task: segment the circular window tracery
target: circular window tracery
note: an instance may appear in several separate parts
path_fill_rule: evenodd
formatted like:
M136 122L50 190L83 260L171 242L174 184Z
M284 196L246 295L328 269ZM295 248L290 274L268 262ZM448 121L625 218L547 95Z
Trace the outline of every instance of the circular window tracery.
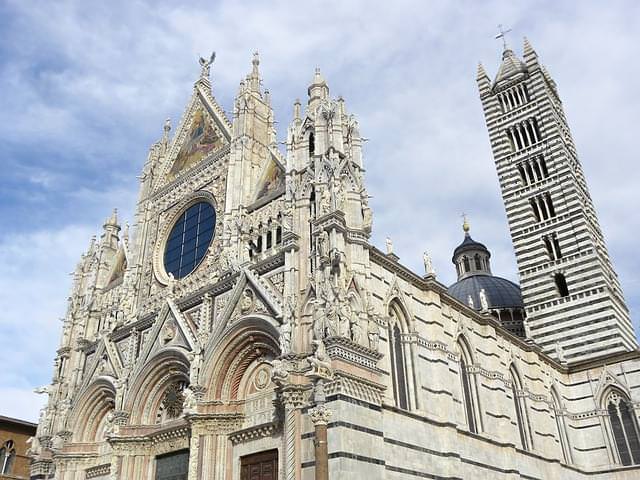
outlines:
M171 274L176 279L182 278L195 270L204 257L214 236L216 216L214 208L209 202L201 201L192 205L181 214L175 222L167 239L164 254L164 267L167 275Z

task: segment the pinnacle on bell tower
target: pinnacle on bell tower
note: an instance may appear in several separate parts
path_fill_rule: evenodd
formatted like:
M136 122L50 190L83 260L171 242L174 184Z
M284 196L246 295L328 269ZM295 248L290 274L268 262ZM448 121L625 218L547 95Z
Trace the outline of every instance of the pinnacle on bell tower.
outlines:
M571 363L638 348L618 279L611 263L555 83L540 61L529 40L524 39L524 55L523 60L507 45L502 27L497 38L503 40L502 60L492 84L482 65L478 70L477 81L517 261L529 332L534 341L549 355L555 356L556 346L559 342L567 362Z

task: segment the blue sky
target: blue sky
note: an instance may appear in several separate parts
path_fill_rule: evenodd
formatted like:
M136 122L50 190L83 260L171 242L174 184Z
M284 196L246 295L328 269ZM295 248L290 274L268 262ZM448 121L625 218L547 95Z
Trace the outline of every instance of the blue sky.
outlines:
M34 420L44 398L32 394L33 388L49 382L75 263L114 206L131 220L137 189L137 179L150 144L160 137L165 117L177 124L199 73L198 56L218 52L212 71L214 95L229 112L241 78L249 72L252 52L259 49L264 86L271 90L280 140L284 138L295 98L304 99L315 67L320 66L334 96L342 95L350 112L357 114L365 138L365 164L374 213L374 243L381 247L390 236L403 263L421 272L421 251L431 250L440 281L449 285L455 278L450 254L462 238L460 213L469 213L473 236L492 249L494 273L516 280L515 262L475 81L477 63L481 60L492 77L500 64L501 44L494 39L499 22L513 28L508 41L519 54L526 34L558 84L604 233L637 328L640 311L640 259L636 252L640 175L636 143L640 98L636 79L640 77L640 2L393 1L220 2L70 1L46 2L0 1L0 221L0 364L0 414Z

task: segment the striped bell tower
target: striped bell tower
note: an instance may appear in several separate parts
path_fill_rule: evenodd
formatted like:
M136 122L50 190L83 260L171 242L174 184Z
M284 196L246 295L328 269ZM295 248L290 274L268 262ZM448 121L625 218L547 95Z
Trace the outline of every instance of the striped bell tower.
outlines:
M555 82L544 67L529 42L524 40L524 58L520 59L505 43L501 63L494 81L490 80L481 64L478 69L477 81L500 185L517 260L529 335L546 353L570 364L610 354L637 349L637 343L618 279L611 262Z

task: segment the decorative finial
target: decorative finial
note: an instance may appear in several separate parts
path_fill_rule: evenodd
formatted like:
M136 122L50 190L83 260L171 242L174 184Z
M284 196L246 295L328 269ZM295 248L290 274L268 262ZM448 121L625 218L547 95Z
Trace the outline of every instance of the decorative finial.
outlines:
M256 50L253 54L252 64L256 67L258 66L260 62L259 59L259 52L257 51Z
M465 236L469 234L470 226L468 222L467 214L465 213L462 214L463 222L463 231L465 232Z
M300 119L301 109L301 104L299 99L296 99L294 103L294 119Z
M502 23L498 25L499 34L494 37L497 39L502 39L503 45L503 49L507 51L508 48L506 40L506 34L512 31L511 30L511 29L504 30Z
M208 79L210 74L210 69L211 63L212 65L215 60L216 56L216 54L214 50L208 60L202 57L199 58L199 62L202 68L201 71L200 77L203 78Z

